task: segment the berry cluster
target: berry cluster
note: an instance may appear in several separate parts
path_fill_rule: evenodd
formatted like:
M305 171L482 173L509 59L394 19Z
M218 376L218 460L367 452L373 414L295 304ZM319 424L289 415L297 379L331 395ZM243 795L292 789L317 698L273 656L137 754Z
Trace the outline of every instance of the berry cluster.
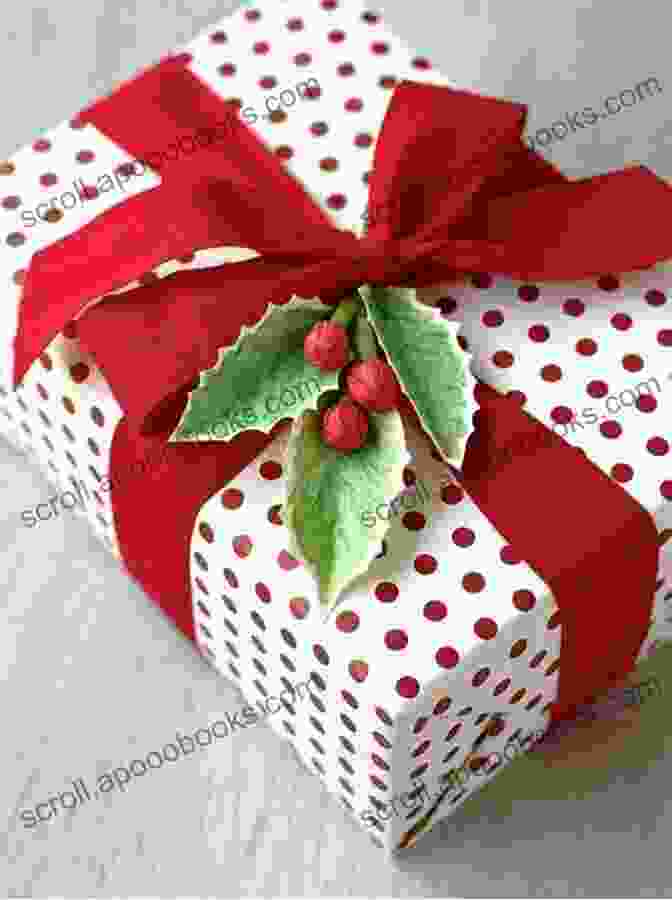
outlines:
M350 452L364 446L369 429L368 411L383 412L398 408L401 398L401 390L393 369L380 355L374 334L362 311L360 302L349 298L340 303L330 320L317 323L306 336L304 344L305 357L311 364L324 371L333 371L347 367L344 375L345 395L322 413L321 433L323 441L333 448L345 452ZM358 360L349 365L351 347L349 329L354 318L355 344Z

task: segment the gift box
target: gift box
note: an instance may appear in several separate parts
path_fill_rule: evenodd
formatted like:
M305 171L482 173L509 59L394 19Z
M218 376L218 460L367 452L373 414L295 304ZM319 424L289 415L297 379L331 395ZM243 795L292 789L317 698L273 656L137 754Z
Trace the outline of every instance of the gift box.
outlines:
M234 680L251 703L280 695L282 705L268 721L385 850L408 847L544 734L559 690L561 666L570 670L573 703L582 677L587 695L620 673L602 663L601 632L644 655L652 641L669 637L672 578L672 476L665 394L671 387L668 272L657 247L648 258L581 280L516 278L478 271L464 278L472 248L463 247L452 277L417 278L425 320L461 347L471 372L464 377L466 419L479 407L464 469L427 439L426 421L407 408L402 419L407 456L395 460L398 483L385 486L384 503L357 505L357 514L379 539L375 557L326 610L312 569L294 553L287 520L288 448L288 431L246 433L242 467L220 453L236 422L208 442L174 443L176 396L183 406L204 384L192 353L200 334L196 315L193 342L164 300L175 286L198 292L205 273L254 260L250 221L261 244L273 248L265 212L275 204L273 159L335 228L361 239L395 213L370 186L384 124L401 96L413 112L419 85L441 89L461 104L474 102L387 29L380 15L351 0L245 7L103 100L44 135L0 165L4 291L0 367L3 433L45 467L63 506L68 494L104 542L220 673ZM628 579L652 538L633 526L630 542L611 543L609 529L592 543L584 523L612 517L622 494L655 522L660 558L654 586ZM586 597L614 590L603 620L575 618L558 596L593 570L603 572L605 583L579 585ZM462 129L439 117L433 136L423 106L403 127L457 156ZM239 163L237 181L226 191L204 164L216 147ZM271 405L293 417L306 405L295 383L275 385ZM221 283L221 304L246 307L246 284ZM595 659L576 653L576 631L582 629L595 639ZM579 448L575 468L556 467L558 444ZM222 227L197 217L206 197L212 197ZM544 232L535 199L530 197L527 232ZM646 615L646 637L627 634L640 626L627 611L639 605ZM44 503L23 520L31 528L56 510ZM34 362L18 338L45 342ZM293 684L309 682L308 700L297 704ZM244 336L240 327L220 338L225 348ZM460 190L459 172L450 171L444 189ZM252 330L265 312L266 301L244 323ZM558 578L542 578L555 551ZM321 289L339 283L341 260ZM103 346L94 334L102 319L109 339ZM515 522L501 512L518 504L523 511ZM487 127L479 136L485 160L491 133ZM169 367L158 355L162 346L174 349Z

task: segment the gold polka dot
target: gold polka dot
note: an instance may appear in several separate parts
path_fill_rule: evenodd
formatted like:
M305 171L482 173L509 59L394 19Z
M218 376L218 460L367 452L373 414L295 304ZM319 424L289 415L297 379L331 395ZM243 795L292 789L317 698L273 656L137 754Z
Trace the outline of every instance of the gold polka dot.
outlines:
M12 162L6 161L2 161L0 164L0 175L9 175L14 174L15 170L15 166Z
M286 121L288 117L286 113L281 110L275 110L270 113L269 117L269 121L276 124L281 123Z
M439 702L445 698L449 696L448 690L445 688L433 688L431 692L432 698L432 704L435 705Z

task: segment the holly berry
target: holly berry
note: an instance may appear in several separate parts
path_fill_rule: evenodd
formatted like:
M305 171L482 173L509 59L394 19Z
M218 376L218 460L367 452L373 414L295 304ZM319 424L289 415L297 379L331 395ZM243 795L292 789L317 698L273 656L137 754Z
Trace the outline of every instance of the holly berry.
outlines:
M390 365L380 358L370 358L354 364L348 373L346 379L348 393L352 400L369 410L379 412L389 411L398 407L400 400L400 388L394 372Z
M348 397L344 397L333 406L326 410L323 417L322 426L322 437L325 443L337 450L348 452L362 447L368 434L369 424L366 412Z
M317 322L307 335L304 342L304 353L307 360L319 369L326 371L339 370L345 366L349 358L349 343L346 328L341 324L331 321Z

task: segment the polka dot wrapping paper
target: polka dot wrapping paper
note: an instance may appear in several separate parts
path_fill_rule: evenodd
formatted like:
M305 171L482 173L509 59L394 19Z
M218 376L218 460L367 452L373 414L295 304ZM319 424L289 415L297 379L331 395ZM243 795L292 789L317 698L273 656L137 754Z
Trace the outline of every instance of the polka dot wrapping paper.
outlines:
M198 647L218 671L237 682L250 702L282 693L282 708L269 720L380 846L390 851L447 817L495 773L468 779L433 810L416 791L421 784L433 798L443 793L452 773L480 754L502 751L509 741L543 730L557 689L563 623L549 589L496 530L409 424L407 438L413 461L404 472L405 489L380 513L392 524L374 564L348 591L333 615L323 622L312 577L289 553L282 518L284 437L279 438L229 484L220 488L197 513L191 540L191 574ZM529 413L577 447L653 514L660 536L661 558L653 625L640 654L655 640L672 636L672 466L670 415L672 388L671 271L664 265L643 273L574 284L522 284L491 277L424 290L423 297L438 319L453 323L476 376L502 392L513 394ZM185 65L223 99L237 98L241 117L339 226L362 234L367 212L367 174L393 87L401 79L451 84L386 28L380 16L353 0L246 5L179 51ZM32 253L86 226L95 216L160 183L159 167L137 174L126 152L93 126L74 119L50 131L0 165L1 283L4 296L0 316L0 424L8 440L35 456L61 491L83 480L93 498L82 513L111 552L119 555L106 481L112 436L122 412L105 380L77 340L77 322L71 322L31 368L20 389L11 391L12 349L22 282ZM211 267L231 257L215 248L168 261L119 291L153 283L177 270ZM382 816L386 802L409 792L418 799L393 817ZM305 700L293 699L292 686L305 680L311 687ZM539 528L552 512L539 497ZM141 469L117 477L142 478Z

